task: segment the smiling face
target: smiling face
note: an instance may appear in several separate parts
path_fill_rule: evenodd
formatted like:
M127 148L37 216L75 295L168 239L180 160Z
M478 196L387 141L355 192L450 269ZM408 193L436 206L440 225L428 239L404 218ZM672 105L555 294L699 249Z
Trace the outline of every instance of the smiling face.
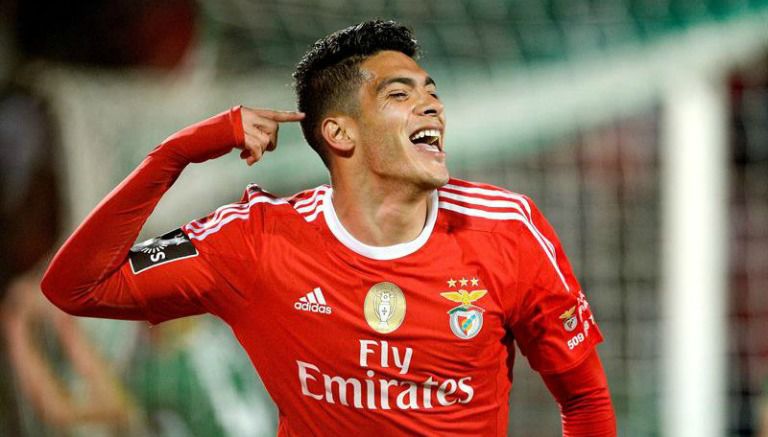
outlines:
M360 154L365 168L378 178L410 183L420 189L435 189L448 182L448 172L445 161L444 142L445 120L443 105L438 98L434 82L414 60L403 53L392 51L382 51L366 59L360 66L364 79L359 96L359 111L356 117L357 131L355 146Z

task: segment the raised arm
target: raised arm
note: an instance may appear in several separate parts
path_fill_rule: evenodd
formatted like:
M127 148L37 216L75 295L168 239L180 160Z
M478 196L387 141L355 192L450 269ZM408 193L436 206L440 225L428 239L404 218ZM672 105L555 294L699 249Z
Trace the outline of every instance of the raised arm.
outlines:
M136 287L151 287L159 289L161 295L179 294L180 299L176 307L177 316L199 313L204 310L189 299L185 289L191 287L202 289L214 287L215 277L202 260L194 264L187 263L176 271L167 271L163 278L171 281L141 281L131 275L127 266L129 252L144 224L161 198L188 164L201 162L221 156L235 148L242 149L240 156L249 166L259 160L264 152L274 149L277 143L277 127L279 122L301 120L304 114L237 107L177 132L153 150L132 173L104 198L69 238L54 257L40 284L44 294L58 307L71 314L87 316L128 319L148 319L137 295ZM177 273L185 274L176 282Z

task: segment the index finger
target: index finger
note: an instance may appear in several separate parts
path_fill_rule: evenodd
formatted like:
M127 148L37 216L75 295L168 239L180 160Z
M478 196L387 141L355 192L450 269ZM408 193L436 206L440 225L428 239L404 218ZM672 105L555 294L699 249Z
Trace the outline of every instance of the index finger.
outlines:
M259 115L273 120L279 122L295 122L304 119L305 115L303 112L295 111L282 111L264 110L260 110Z

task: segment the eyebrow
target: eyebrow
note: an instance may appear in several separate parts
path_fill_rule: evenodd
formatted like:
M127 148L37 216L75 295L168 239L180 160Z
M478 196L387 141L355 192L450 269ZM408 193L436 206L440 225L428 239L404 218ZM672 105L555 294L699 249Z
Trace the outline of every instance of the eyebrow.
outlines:
M390 85L394 83L400 83L410 87L415 88L417 84L415 80L411 78L405 77L392 77L383 81L377 85L376 90L377 94L385 88ZM427 76L424 82L424 86L432 85L436 86L435 80L429 76Z

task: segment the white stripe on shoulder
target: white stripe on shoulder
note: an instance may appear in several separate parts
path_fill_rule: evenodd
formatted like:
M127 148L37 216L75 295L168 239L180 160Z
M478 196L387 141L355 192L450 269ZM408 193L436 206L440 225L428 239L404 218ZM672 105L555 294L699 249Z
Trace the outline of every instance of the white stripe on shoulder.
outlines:
M450 199L462 202L494 208L511 208L517 210L522 214L526 214L521 204L514 201L485 199L480 197L467 196L440 190L439 193L440 197L444 197Z
M327 191L328 187L324 186L320 186L313 190L313 192L311 196L305 199L295 202L293 206L296 209L302 208L304 206L313 203L317 196Z
M256 195L249 199L248 204L232 204L223 206L218 208L211 219L203 223L196 221L190 222L186 227L190 239L196 239L202 241L208 236L219 231L224 225L231 222L236 219L246 220L249 216L251 207L260 203L265 203L275 205L286 204L288 203L285 199L268 197L263 195Z
M220 221L213 227L203 231L199 233L190 232L188 235L189 238L201 241L208 237L208 236L217 232L225 225L237 219L247 220L249 214L234 214L226 217Z
M318 216L321 212L325 212L324 211L325 204L324 199L317 207L312 214L311 214L304 216L305 220L308 222L313 222Z
M438 207L444 209L466 215L485 218L493 220L505 220L518 221L523 223L537 241L548 258L566 289L566 290L571 291L561 271L557 262L554 247L550 248L551 244L540 232L526 216L520 212L494 212L465 207L441 200Z
M296 211L308 222L313 222L324 209L325 199L332 188L326 186L322 186L317 188L311 197L295 203L293 206Z
M321 202L328 190L327 188L323 188L316 190L314 194L308 199L298 202L296 202L293 206L299 214L308 215L312 213L320 202Z
M191 228L200 230L212 227L213 226L224 217L232 213L238 213L243 211L247 211L254 205L258 203L267 203L276 205L288 203L283 199L277 199L265 196L255 196L249 199L248 203L238 203L225 205L216 209L213 214L208 216L210 218L203 222L197 220L189 223Z
M517 194L502 190L494 190L477 187L467 187L451 184L447 184L440 188L464 192L471 194L477 194L489 196L502 197L516 200L522 203L528 215L531 215L531 209L529 204L523 195Z
M446 191L439 190L440 197L455 200L461 202L493 208L511 208L518 211L526 217L533 225L533 220L530 211L530 206L526 199L521 195L514 195L510 193L499 191L493 196L498 196L502 194L516 197L506 197L514 201L493 200L477 197L461 195ZM555 251L554 245L534 225L533 229L538 233L545 243L550 252L554 255Z
M209 216L210 218L203 222L196 220L189 223L189 227L196 229L204 229L211 226L211 223L215 223L222 219L226 215L244 210L248 211L249 205L244 203L242 204L230 204L219 207Z

